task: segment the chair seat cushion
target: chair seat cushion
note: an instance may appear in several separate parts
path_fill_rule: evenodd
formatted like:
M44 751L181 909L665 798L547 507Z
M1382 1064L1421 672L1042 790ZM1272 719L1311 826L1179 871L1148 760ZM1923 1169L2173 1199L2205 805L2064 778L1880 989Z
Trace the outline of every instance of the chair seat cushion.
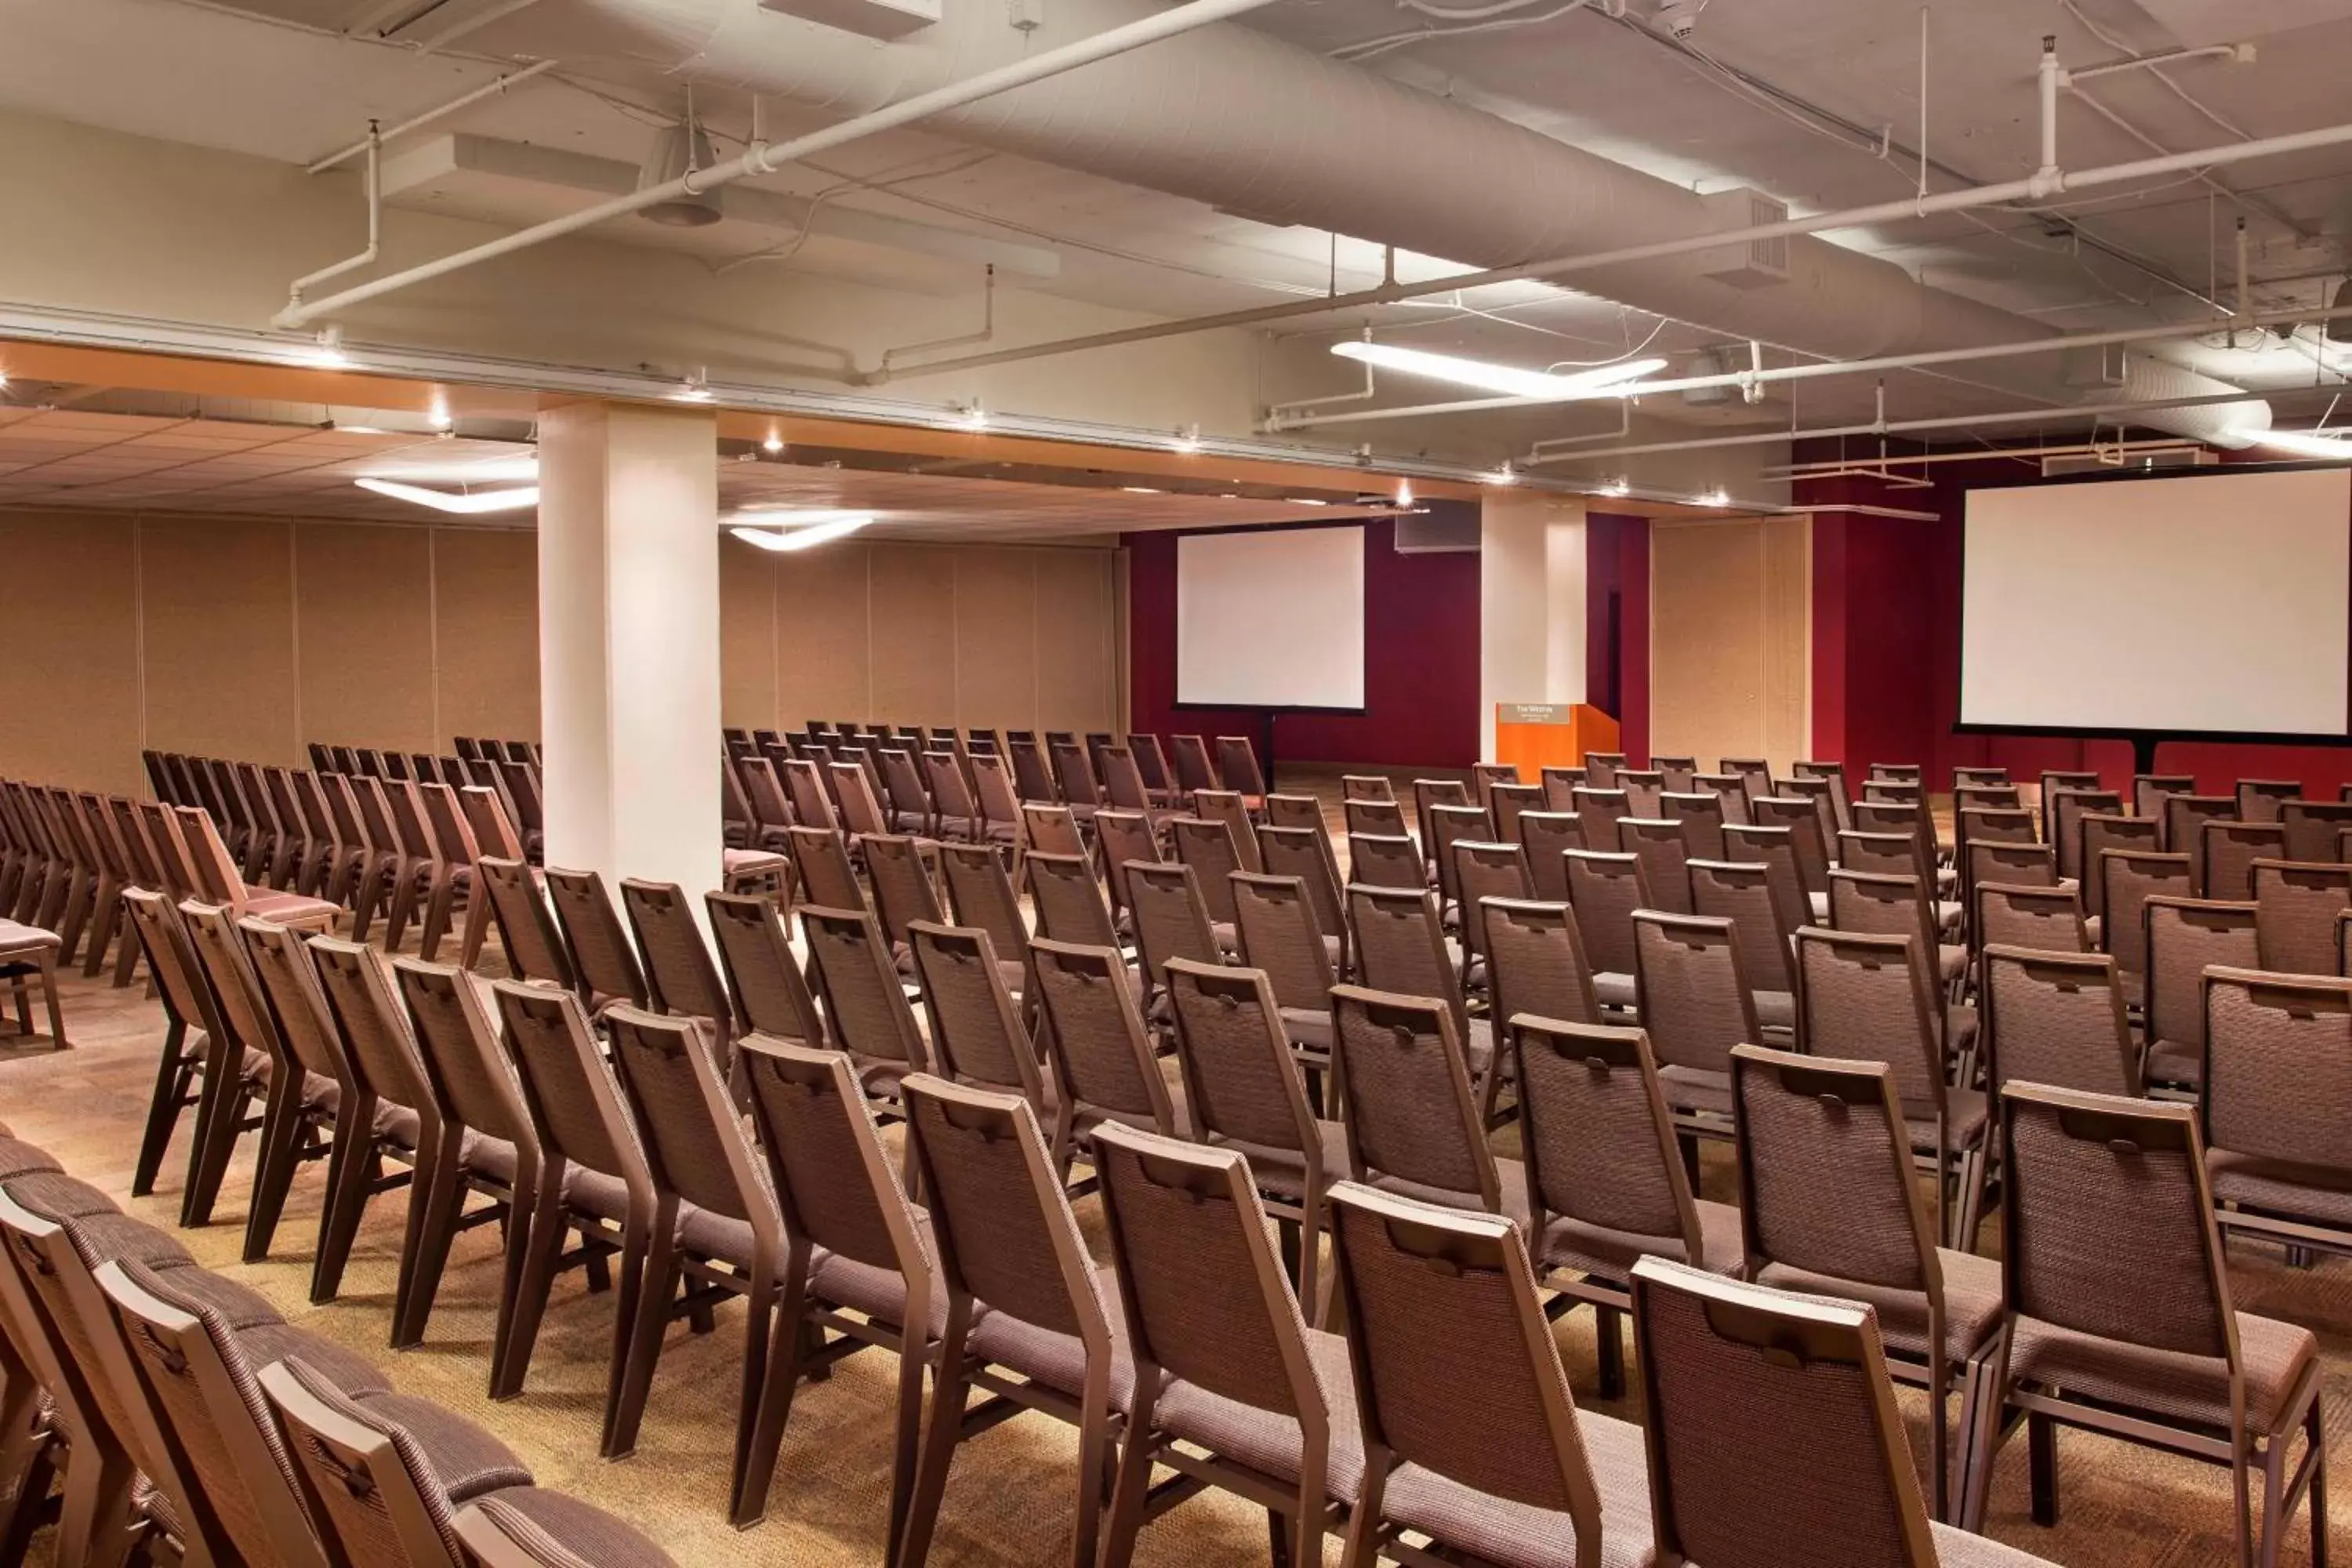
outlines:
M352 1402L362 1419L391 1435L395 1428L413 1440L454 1508L493 1490L531 1485L531 1472L504 1443L482 1427L429 1400L394 1393L367 1394Z
M1729 1074L1676 1065L1661 1067L1659 1073L1664 1098L1671 1111L1730 1116L1732 1106Z
M280 1321L238 1329L235 1339L249 1367L256 1370L289 1356L299 1358L337 1388L354 1397L390 1393L390 1385L377 1368L365 1358L307 1331ZM204 1270L193 1268L173 1271L169 1277L175 1285L183 1287L205 1274Z
M1285 1007L1278 1010L1286 1036L1292 1045L1328 1053L1333 1048L1333 1028L1328 1010Z
M1767 1264L1756 1282L1780 1289L1863 1302L1876 1310L1884 1342L1888 1351L1916 1359L1927 1354L1927 1297L1924 1291L1848 1279L1779 1264ZM1995 1259L1938 1247L1945 1306L1944 1348L1947 1360L1955 1363L1969 1360L1981 1349L1999 1328L2002 1309L2000 1262Z
M2179 1085L2194 1088L2201 1086L2203 1076L2203 1052L2195 1046L2161 1038L2149 1043L2146 1061L2146 1076L2149 1082Z
M1402 1176L1376 1172L1369 1173L1366 1184L1377 1189L1433 1205L1474 1212L1484 1212L1484 1205L1475 1191L1461 1191L1433 1186ZM1523 1233L1532 1228L1532 1219L1528 1208L1526 1166L1518 1160L1497 1156L1494 1160L1497 1177L1501 1213L1517 1222Z
M1979 1142L1985 1132L1988 1116L1988 1100L1982 1091L1970 1089L1948 1088L1945 1090L1946 1103L1945 1146L1955 1151L1965 1149ZM1906 1107L1906 1120L1915 1152L1928 1153L1937 1151L1936 1129L1933 1118L1918 1107Z
M245 913L275 923L289 925L317 924L331 928L341 910L340 906L327 900L290 892L253 889L248 891L245 903Z
M1731 1205L1698 1199L1696 1204L1701 1234L1702 1258L1690 1259L1680 1236L1647 1236L1601 1226L1562 1215L1549 1218L1542 1236L1538 1261L1541 1269L1568 1269L1622 1284L1642 1257L1655 1256L1695 1265L1714 1273L1737 1277L1744 1263L1744 1248L1739 1211Z
M2230 1374L2224 1359L2147 1347L2070 1331L2036 1319L2019 1318L2011 1354L2011 1375L2020 1381L2058 1386L2068 1393L2203 1426L2227 1427L2231 1418ZM2309 1329L2240 1311L2235 1315L2245 1381L2246 1416L2251 1431L2267 1435L2279 1429L2298 1381L2316 1359L2316 1341Z
M1638 995L1635 977L1629 973L1601 972L1592 975L1596 998L1602 1007L1629 1011L1638 1007Z
M2213 1200L2266 1213L2352 1227L2352 1179L2344 1173L2297 1167L2284 1163L2227 1150L2211 1149L2206 1158Z
M44 949L55 950L62 946L59 935L42 928L5 919L0 919L0 954L29 954Z
M1155 1404L1154 1427L1283 1482L1297 1482L1303 1438L1297 1419L1216 1394L1199 1384L1171 1378L1165 1382ZM1357 1497L1364 1472L1361 1436L1347 1343L1342 1336L1307 1330L1307 1349L1329 1418L1325 1488L1329 1495L1351 1503Z
M729 848L722 851L722 869L724 876L732 877L767 874L782 875L790 864L788 856L767 850Z
M1764 1028L1792 1030L1796 1027L1797 1015L1795 999L1791 992L1759 990L1751 993L1758 1024Z
M1418 1465L1399 1465L1388 1477L1382 1516L1496 1568L1574 1568L1579 1560L1572 1524L1567 1514L1496 1498L1461 1485ZM1575 1416L1601 1506L1602 1521L1601 1563L1607 1568L1634 1568L1650 1563L1654 1531L1643 1430L1633 1424L1580 1410Z
M677 1568L673 1559L635 1529L612 1514L564 1493L521 1486L495 1491L471 1505L512 1535L554 1543L574 1559L602 1568ZM534 1553L546 1562L543 1547L532 1547Z
M59 1172L62 1168L54 1158L37 1146L11 1136L0 1135L0 1183L11 1182L16 1177L37 1173Z
M967 1342L968 1353L1025 1376L1075 1398L1083 1393L1087 1355L1081 1339L991 1309L976 1316ZM1109 1269L1098 1270L1097 1292L1104 1301L1110 1337L1109 1393L1114 1408L1130 1408L1134 1374L1115 1277Z
M1305 1160L1298 1152L1213 1137L1208 1140L1212 1146L1234 1148L1244 1154L1259 1190L1294 1204L1303 1202L1305 1191ZM1324 1185L1349 1178L1350 1171L1343 1125L1335 1121L1318 1121L1316 1125L1319 1144L1320 1173Z

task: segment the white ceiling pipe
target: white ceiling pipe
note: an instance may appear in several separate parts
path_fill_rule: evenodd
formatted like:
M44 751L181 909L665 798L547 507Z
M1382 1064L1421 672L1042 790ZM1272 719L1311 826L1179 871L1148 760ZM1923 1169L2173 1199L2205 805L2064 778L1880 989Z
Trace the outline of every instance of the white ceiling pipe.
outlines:
M688 198L747 176L768 174L799 159L1103 60L1261 6L1271 0L1189 0L1183 5L1126 20L1041 51L985 68L772 147L756 142L739 157L483 244L361 285L316 301L293 301L273 319L273 325L297 329L341 310L673 200Z
M1920 283L1897 265L1806 236L1808 221L1788 227L1788 282L1746 290L1710 278L1694 250L1729 243L1706 202L1688 190L1491 115L1241 26L1194 30L1150 54L1045 81L939 116L932 128L964 141L1173 195L1272 223L1303 225L1476 265L1505 268L1612 241L1668 247L1641 264L1588 263L1580 288L1735 337L1760 339L1840 359L2014 341L2033 334L2033 322ZM758 0L567 0L562 9L529 12L518 36L564 24L565 52L610 48L667 70L850 115L1011 58L1034 44L1151 14L1141 0L1055 0L1033 41L988 5L951 5L941 21L887 47L762 7ZM2263 422L2262 403L2247 398L2238 410L2179 416L2200 436ZM2008 371L2002 384L2025 396L2072 396L2040 367ZM923 374L1007 362L1001 351L921 366ZM1888 222L1931 205L1888 203ZM2225 384L2200 377L2197 389L2220 394Z
M1276 405L1259 428L1268 434L1323 426L1545 406L1558 404L1631 398L1714 388L1761 386L1779 383L1925 368L2006 357L2054 353L2074 349L2194 339L2217 331L2315 323L2352 317L2352 307L2320 310L2280 310L2205 321L2034 339L2013 343L1671 378L1659 378L1543 397L1500 396L1292 416Z

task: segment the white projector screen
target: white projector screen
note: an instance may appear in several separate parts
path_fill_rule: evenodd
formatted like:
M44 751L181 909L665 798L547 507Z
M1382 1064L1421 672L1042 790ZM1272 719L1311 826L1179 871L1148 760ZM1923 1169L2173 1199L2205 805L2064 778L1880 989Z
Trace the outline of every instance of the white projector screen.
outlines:
M2352 472L2333 468L2220 474L1976 490L1967 496L1960 721L2007 728L2330 736L2347 732L2347 668L2352 659Z
M1364 531L1360 525L1181 536L1178 541L1178 702L1189 705L1361 710L1365 703L1364 616Z

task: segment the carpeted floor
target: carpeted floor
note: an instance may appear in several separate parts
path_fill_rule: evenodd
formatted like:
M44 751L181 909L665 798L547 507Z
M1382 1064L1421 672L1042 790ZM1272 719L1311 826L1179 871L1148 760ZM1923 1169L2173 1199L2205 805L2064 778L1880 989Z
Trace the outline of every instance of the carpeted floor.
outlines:
M854 1357L796 1398L766 1523L740 1534L723 1518L744 1312L729 1305L708 1337L673 1327L636 1454L623 1462L600 1461L595 1447L612 1318L610 1295L590 1296L576 1271L559 1282L525 1394L503 1405L485 1398L488 1342L499 1275L494 1229L461 1236L424 1346L397 1355L384 1346L404 1198L396 1194L373 1205L338 1302L314 1309L306 1297L324 1165L311 1165L299 1177L270 1261L238 1263L250 1155L247 1142L209 1228L181 1235L200 1260L262 1291L292 1321L375 1359L402 1392L430 1397L492 1428L548 1485L569 1490L628 1518L663 1542L684 1568L740 1564L871 1565L882 1556L891 1436L894 1363L880 1351ZM0 1036L0 1118L154 1225L174 1226L187 1144L176 1138L155 1195L131 1201L127 1189L160 1047L161 1009L135 988L119 991L75 977L66 983L69 1052ZM2072 1568L2176 1568L2232 1562L2228 1472L2078 1433L2061 1437L2062 1521L2046 1531L2028 1520L2023 1442L2004 1450L1994 1481L1991 1534ZM1059 1424L1030 1415L967 1444L951 1476L932 1562L1028 1568L1066 1560L1076 1442ZM2273 1251L2241 1246L2232 1262L2240 1308L2300 1321L2317 1331L2326 1361L2335 1518L2352 1519L2352 1259L2288 1271ZM1145 1533L1137 1562L1163 1568L1222 1568L1266 1562L1264 1514L1213 1493L1187 1502ZM1597 1404L1590 1318L1578 1312L1557 1330L1578 1400L1633 1417L1635 1408ZM1710 1155L1706 1195L1731 1199L1728 1164ZM2283 1562L2308 1562L2308 1531L2296 1520ZM1100 1252L1099 1205L1089 1197L1078 1210ZM1906 1394L1922 1446L1924 1404ZM46 1531L31 1561L49 1563ZM2339 1523L2335 1546L2352 1545Z

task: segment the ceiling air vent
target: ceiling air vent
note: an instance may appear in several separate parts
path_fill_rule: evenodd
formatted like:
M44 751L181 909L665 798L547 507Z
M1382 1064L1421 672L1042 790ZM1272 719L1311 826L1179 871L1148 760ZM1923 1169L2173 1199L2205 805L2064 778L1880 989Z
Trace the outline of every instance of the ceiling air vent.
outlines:
M1705 276L1738 288L1760 288L1788 281L1790 237L1783 236L1699 253L1700 269ZM1702 197L1712 227L1728 231L1786 222L1790 214L1785 204L1745 187L1709 194Z
M2072 347L2061 351L2061 380L2066 387L2082 390L2114 390L2125 386L2129 363L2125 344L2095 344Z
M2211 466L2220 463L2220 455L2208 447L2196 447L2130 453L2116 452L2045 457L2041 463L2043 478L2088 473L2122 474Z
M882 41L895 40L940 20L943 0L759 0L762 7Z

